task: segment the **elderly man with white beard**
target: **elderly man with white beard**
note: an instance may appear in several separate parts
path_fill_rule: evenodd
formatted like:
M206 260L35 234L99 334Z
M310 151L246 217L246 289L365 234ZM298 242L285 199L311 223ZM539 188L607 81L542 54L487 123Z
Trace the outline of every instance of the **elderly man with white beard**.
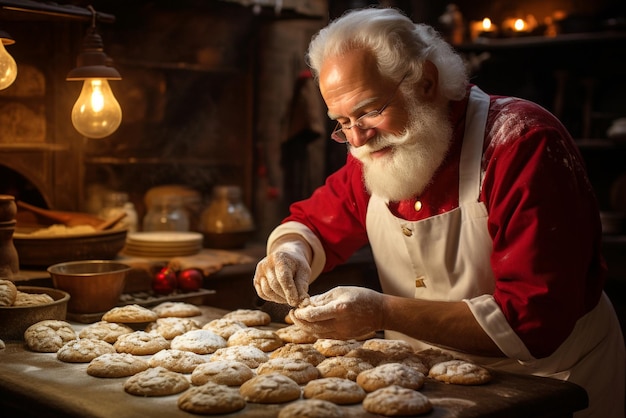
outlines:
M601 227L598 207L581 158L569 133L553 115L534 103L516 98L489 95L469 83L462 60L431 27L413 22L397 10L372 8L352 11L329 24L313 38L306 56L328 109L328 116L338 122L331 138L348 146L347 162L306 200L292 204L289 216L269 235L266 256L257 266L253 283L261 299L294 306L291 316L294 322L320 338L348 339L383 330L386 338L405 339L417 349L436 347L496 369L568 380L586 388L590 406L575 417L624 417L624 343L617 317L603 290L606 268L601 252ZM324 271L330 271L367 243L371 246L383 293L360 287L336 287L321 295L308 295L308 285Z

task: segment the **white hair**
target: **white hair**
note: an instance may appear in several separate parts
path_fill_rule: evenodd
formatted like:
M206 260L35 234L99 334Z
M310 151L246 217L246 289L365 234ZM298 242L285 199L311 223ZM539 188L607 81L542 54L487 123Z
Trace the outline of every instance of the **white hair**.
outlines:
M439 75L438 87L442 96L450 100L460 100L465 96L468 79L463 60L443 38L430 26L423 24L417 24L399 11L392 8L367 8L352 10L333 21L314 36L309 46L306 58L316 80L326 58L341 55L355 48L365 48L371 51L376 58L380 74L398 82L407 73L407 86L421 79L423 62L429 60L437 67Z

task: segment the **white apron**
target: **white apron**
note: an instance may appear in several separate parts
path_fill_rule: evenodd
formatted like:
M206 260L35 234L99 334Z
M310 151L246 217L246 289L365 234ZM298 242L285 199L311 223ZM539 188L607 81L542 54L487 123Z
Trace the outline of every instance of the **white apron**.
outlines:
M481 184L481 166L484 135L490 100L479 88L472 87L469 99L464 140L461 153L459 187L459 207L451 211L419 221L407 221L396 217L389 211L386 200L376 196L371 196L366 220L367 230L383 293L429 300L454 301L465 300L481 326L508 358L484 358L458 353L454 355L507 371L553 377L574 382L587 389L592 407L576 415L576 418L585 417L624 418L624 345L619 326L610 328L617 323L617 318L605 294L596 308L579 320L571 335L552 356L539 360L532 357L523 343L511 328L492 296L494 289L494 278L490 263L492 244L487 227L487 211L485 205L478 201ZM386 337L409 341L416 349L424 349L432 346L393 331L386 331ZM598 370L599 361L612 362L603 370ZM607 339L612 342L600 344Z

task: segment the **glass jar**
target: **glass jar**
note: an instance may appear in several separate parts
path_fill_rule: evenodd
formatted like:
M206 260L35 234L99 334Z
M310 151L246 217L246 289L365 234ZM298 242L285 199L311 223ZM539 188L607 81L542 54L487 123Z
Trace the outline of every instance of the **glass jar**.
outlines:
M151 203L150 207L143 220L143 231L149 232L152 231L171 231L184 232L189 231L190 224L188 215L184 207L182 199L178 196L165 195L155 196Z
M126 215L119 223L119 225L128 229L128 232L136 232L138 227L138 216L133 203L129 201L128 193L123 192L111 192L106 195L104 199L104 205L100 212L100 217L106 220L112 219L120 214L125 211Z
M242 201L242 192L240 187L236 186L216 186L213 191L211 200L209 204L203 211L201 216L200 229L204 236L204 247L221 248L236 248L244 246L245 242L250 238L255 227L251 213Z

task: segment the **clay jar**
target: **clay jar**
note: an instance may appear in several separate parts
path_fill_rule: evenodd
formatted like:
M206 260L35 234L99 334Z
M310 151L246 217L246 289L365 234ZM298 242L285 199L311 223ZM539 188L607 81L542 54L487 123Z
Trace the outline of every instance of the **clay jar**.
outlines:
M4 221L0 222L0 270L5 276L9 271L13 275L19 273L19 261L18 254L13 242L13 235L15 230L16 220L12 220L10 221Z
M16 216L17 212L17 207L14 196L10 195L4 195L0 194L0 222L6 222L14 220Z

